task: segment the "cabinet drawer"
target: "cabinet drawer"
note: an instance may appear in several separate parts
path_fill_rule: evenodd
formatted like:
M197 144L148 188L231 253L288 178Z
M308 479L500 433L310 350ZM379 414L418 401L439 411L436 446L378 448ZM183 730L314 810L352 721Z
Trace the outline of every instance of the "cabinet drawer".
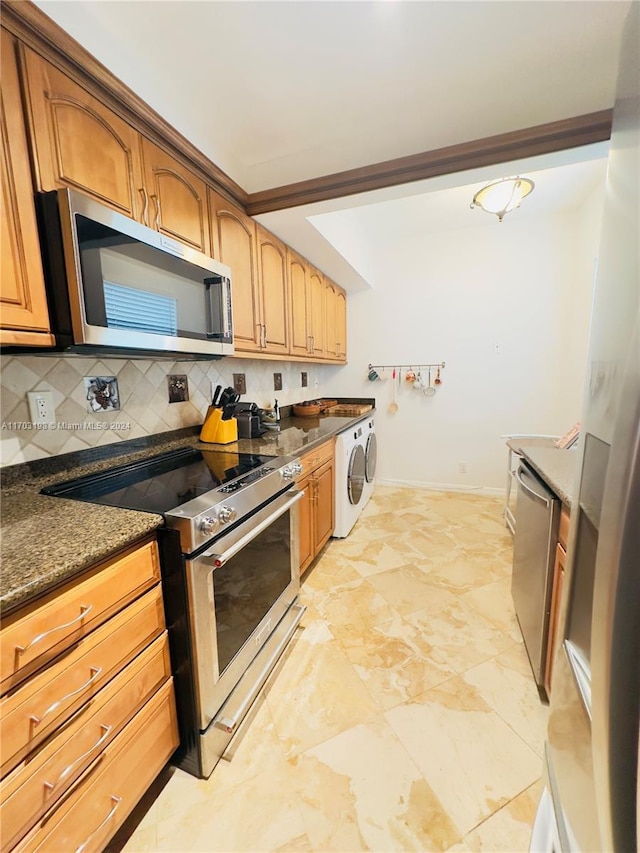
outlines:
M82 579L70 584L5 620L0 633L0 662L2 678L2 694L14 687L66 648L86 635L135 598L160 580L157 542L151 542L98 566Z
M0 700L0 741L3 745L3 774L10 769L31 750L89 700L140 651L165 629L161 587L158 585L77 644L43 671Z
M558 541L561 546L566 550L567 545L570 521L570 515L566 508L563 507L561 514L559 525Z
M171 676L167 634L165 632L138 656L100 691L93 701L84 706L68 725L34 752L0 783L0 849L7 850L43 815L102 752L147 701Z
M302 471L300 478L302 479L322 464L334 458L334 439L331 439L300 457L300 462L302 466Z
M173 689L173 681L168 681L146 704L113 742L105 749L101 760L93 766L53 813L47 815L15 849L21 853L25 851L73 851L81 848L84 853L103 850L107 842L122 824L169 758L179 742Z

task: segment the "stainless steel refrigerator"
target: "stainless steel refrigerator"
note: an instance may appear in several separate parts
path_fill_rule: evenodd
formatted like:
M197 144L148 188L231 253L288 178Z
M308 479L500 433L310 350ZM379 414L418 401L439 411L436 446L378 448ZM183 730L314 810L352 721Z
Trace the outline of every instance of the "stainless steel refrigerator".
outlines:
M640 4L633 1L624 28L615 105L590 336L588 369L582 418L582 459L578 499L572 510L565 591L561 605L561 639L555 661L545 756L546 783L534 825L531 849L550 851L636 851L640 845L639 732L640 708L640 312Z

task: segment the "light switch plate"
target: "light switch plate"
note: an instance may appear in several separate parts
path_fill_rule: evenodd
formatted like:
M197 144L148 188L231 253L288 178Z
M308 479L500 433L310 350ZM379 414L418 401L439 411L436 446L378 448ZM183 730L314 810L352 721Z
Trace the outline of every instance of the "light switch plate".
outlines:
M233 381L234 389L238 394L242 395L246 394L246 377L244 373L240 374L233 373Z

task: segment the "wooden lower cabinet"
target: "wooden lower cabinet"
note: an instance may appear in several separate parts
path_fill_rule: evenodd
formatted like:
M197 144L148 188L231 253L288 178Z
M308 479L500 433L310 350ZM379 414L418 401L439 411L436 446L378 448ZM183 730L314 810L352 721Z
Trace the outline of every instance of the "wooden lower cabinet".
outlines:
M11 616L2 637L4 649L23 644L28 637L33 648L42 642L44 654L30 663L38 669L14 675L22 680L13 688L11 678L4 678L0 703L0 732L3 748L0 788L0 848L4 850L74 850L87 843L83 850L102 850L178 746L176 715L156 542L147 542L102 565L61 590L58 603L54 595ZM85 601L86 624L73 626L72 633L59 621ZM55 658L48 658L45 638L63 634Z
M304 573L333 533L335 512L334 485L334 438L302 457L300 461L303 467L303 474L297 488L305 491L305 497L299 502L300 552L300 574Z
M50 817L34 828L16 847L16 851L71 851L81 849L85 853L100 851L119 828L151 784L178 744L177 722L175 704L172 700L173 684L170 680L154 695L114 741L104 750L102 757Z
M545 676L545 689L549 697L551 692L553 667L556 651L560 642L559 631L559 617L565 578L566 552L569 524L569 512L564 507L561 514L558 544L557 542L553 574L553 583L551 600Z

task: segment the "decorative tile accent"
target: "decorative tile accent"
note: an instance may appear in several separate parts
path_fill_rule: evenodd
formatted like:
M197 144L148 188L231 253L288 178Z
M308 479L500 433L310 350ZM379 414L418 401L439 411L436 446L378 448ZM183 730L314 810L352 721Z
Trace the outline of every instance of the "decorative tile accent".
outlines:
M84 376L84 383L85 392L88 403L88 411L94 413L102 413L120 410L120 402L117 377L113 376Z
M211 399L211 384L233 385L233 372L243 371L246 378L246 400L254 401L261 407L273 404L273 363L251 359L228 358L217 361L193 362L49 355L0 355L0 465L9 465L89 447L193 425L201 424ZM310 388L303 391L299 388L300 363L279 362L277 366L282 375L283 391L278 392L279 405L283 406L326 394L324 387L331 374L330 367L321 364L306 366ZM31 429L26 393L35 389L50 390L53 394L57 429L46 434ZM118 386L120 411L102 409L88 413L84 377L116 378ZM167 381L169 375L187 376L189 397L178 406L168 404ZM114 429L114 423L129 425L124 429ZM91 428L102 421L105 429Z
M167 377L168 387L169 403L181 403L189 400L189 393L188 378L186 374L172 374Z

